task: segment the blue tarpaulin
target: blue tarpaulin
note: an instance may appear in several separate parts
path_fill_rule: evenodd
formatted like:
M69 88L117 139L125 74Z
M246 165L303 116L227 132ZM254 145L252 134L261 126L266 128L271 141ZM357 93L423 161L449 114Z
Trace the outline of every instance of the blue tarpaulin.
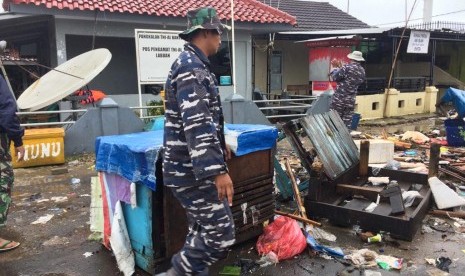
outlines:
M465 115L465 91L453 88L448 88L443 96L440 101L442 103L452 102L454 105L459 117L464 119Z
M123 177L132 182L140 182L155 191L155 162L159 151L163 144L163 130L157 131L153 131L130 134L98 137L96 141L96 170L111 173L115 173Z
M163 143L163 130L152 131L130 134L98 137L96 141L96 170L111 173L115 173L123 177L132 182L141 183L147 186L152 190L156 190L155 166L155 162ZM235 155L240 156L257 151L270 149L275 146L278 134L277 128L263 125L227 124L225 130L227 144L232 148Z
M237 124L226 124L225 128L225 132L226 142L229 145L236 156L241 156L249 153L273 148L275 146L278 135L278 131L275 127L263 125Z

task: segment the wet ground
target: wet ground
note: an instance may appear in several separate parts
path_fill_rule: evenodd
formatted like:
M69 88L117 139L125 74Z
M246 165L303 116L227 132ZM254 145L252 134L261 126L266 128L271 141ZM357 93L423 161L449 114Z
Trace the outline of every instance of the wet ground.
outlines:
M120 275L113 255L97 242L88 240L89 234L90 177L96 174L92 167L93 161L91 157L85 156L76 161L72 160L64 166L68 168L69 172L61 175L52 175L52 170L58 166L48 166L15 170L16 178L13 196L14 204L12 205L7 228L0 230L1 237L13 239L22 243L18 249L8 252L0 253L0 276L29 275ZM340 247L347 253L351 250L367 248L380 254L389 255L405 259L401 275L428 275L428 271L433 270L433 266L426 264L425 258L447 257L451 259L450 275L463 275L465 266L465 234L452 232L453 227L444 227L445 232L434 230L430 233L417 233L413 242L408 242L386 238L382 243L369 244L362 241L356 235L352 227L344 228L334 226L323 220L323 229L337 237L336 242L326 242L329 246ZM304 252L296 258L256 270L252 275L335 275L346 268L343 264ZM220 270L226 265L233 265L241 259L260 259L254 248L256 239L233 247L227 258L211 268L211 275L218 275ZM392 127L391 132L396 128L404 130L408 127L423 127L428 130L437 125L435 119L418 118L411 121L397 121L396 125L391 126L387 123L363 122L359 128L376 135L384 127ZM46 214L54 216L44 224L30 224ZM396 270L392 272L374 268L383 275L399 274ZM351 273L345 272L339 275L363 275L356 269ZM71 178L81 179L79 184L71 184ZM139 270L136 275L150 275Z

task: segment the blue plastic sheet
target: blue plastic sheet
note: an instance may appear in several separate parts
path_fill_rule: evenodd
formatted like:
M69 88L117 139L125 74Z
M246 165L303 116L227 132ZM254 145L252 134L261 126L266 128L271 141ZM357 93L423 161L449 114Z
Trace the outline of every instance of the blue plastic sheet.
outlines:
M132 182L138 183L142 183L154 191L156 188L155 163L163 143L163 130L152 131L130 134L98 137L96 141L96 170L111 173L115 173L123 177ZM232 143L233 150L238 157L252 152L274 148L278 134L277 128L263 125L228 124L225 129L226 139L228 144Z
M153 131L130 134L98 137L96 141L96 170L117 174L132 182L140 182L147 186L152 190L156 190L155 167L155 162L159 151L163 143L163 130Z
M273 148L276 144L277 139L278 135L278 131L275 127L263 125L239 124L225 124L225 131L226 143L229 145L236 156L241 156L249 153Z
M442 97L440 101L441 102L447 103L448 102L452 102L454 105L459 117L464 119L465 115L465 91L453 88L448 88L445 93Z

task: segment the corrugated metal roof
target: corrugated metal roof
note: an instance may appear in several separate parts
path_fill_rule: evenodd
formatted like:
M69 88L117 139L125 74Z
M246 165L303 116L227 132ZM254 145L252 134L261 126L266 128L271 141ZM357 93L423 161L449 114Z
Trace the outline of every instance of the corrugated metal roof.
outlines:
M320 159L323 164L326 174L329 178L334 179L341 175L359 163L359 151L342 120L335 111L329 111L329 113L310 115L300 119L299 120L307 135L316 150L318 158Z
M361 28L353 29L337 30L333 30L311 31L298 31L280 32L280 34L293 35L335 35L333 36L340 35L348 35L369 34L380 34L390 30L394 28L390 27L388 28Z

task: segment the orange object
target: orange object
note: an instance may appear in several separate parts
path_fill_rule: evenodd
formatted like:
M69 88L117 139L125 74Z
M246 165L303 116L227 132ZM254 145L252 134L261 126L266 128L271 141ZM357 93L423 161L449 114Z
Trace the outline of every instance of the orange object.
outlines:
M106 97L106 95L103 91L99 90L79 90L75 92L76 97L77 96L87 96L87 98L80 101L80 103L84 105L94 103L99 101Z

